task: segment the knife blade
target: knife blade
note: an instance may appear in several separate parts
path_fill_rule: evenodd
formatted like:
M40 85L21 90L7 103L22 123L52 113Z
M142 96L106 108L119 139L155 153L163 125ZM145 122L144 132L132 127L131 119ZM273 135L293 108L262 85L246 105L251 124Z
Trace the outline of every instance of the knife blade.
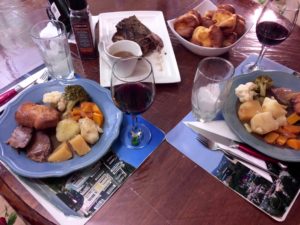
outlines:
M281 168L286 168L286 165L283 164L277 160L262 154L262 153L256 151L256 150L244 143L239 142L218 134L205 130L202 129L190 123L186 123L187 126L191 128L196 132L200 134L209 139L213 140L213 141L229 147L241 150L241 151L264 161L278 164Z
M1 106L7 102L21 91L23 90L32 84L43 75L43 72L41 72L36 73L23 80L11 89L1 94L0 95L0 106Z

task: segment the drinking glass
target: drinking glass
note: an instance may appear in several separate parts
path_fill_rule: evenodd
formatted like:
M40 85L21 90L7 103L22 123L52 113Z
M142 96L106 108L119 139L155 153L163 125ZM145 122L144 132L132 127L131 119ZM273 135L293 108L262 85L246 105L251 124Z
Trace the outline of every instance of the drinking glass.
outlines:
M248 73L256 70L263 69L260 67L260 63L268 47L274 46L279 44L288 38L292 31L297 21L299 10L299 2L293 0L279 1L273 0L269 0L264 7L256 23L256 34L259 41L262 45L261 50L257 59L254 63L246 64L242 69L242 73Z
M62 22L53 20L43 20L34 25L31 29L31 36L33 40L37 45L43 58L45 64L47 68L47 71L50 76L55 79L70 79L74 77L74 70L68 42L66 30L64 25Z
M121 141L129 148L141 148L147 145L151 138L151 131L143 124L138 122L138 115L146 111L150 107L153 102L155 94L155 82L151 63L146 59L142 57L130 57L132 58L120 59L115 62L112 68L111 89L112 98L116 106L123 112L131 115L132 125L123 127L120 134Z
M222 58L218 57L207 57L201 61L198 65L194 80L194 83L192 89L192 95L191 99L192 105L192 112L197 121L203 122L207 122L213 120L222 108L225 100L228 95L231 85L231 78L234 73L234 66L228 61Z

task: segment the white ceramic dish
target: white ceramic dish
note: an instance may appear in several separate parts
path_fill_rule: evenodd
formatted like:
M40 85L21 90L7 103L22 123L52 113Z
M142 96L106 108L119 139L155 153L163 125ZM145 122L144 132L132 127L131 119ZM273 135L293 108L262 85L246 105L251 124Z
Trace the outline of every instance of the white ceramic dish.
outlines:
M100 43L103 42L107 45L111 44L112 42L111 38L116 31L115 27L117 23L123 19L134 15L146 26L153 32L160 36L164 43L164 47L160 54L156 51L152 53L146 57L152 64L156 83L176 83L181 81L181 80L176 60L173 49L167 29L165 21L163 15L161 11L124 11L120 12L116 12L104 13L99 14L99 35ZM100 84L105 87L110 87L111 68L105 57L100 45L99 44L100 76Z
M142 51L140 47L136 42L128 40L123 40L112 43L108 46L103 47L103 49L109 60L111 65L119 59L122 57L115 56L116 53L121 52L127 52L131 54L133 55L131 56L136 56L141 57L142 55Z
M180 36L174 29L174 26L175 18L167 21L169 27L172 32L183 46L184 46L189 50L194 53L198 55L205 56L217 56L223 54L227 52L232 48L239 43L251 28L253 24L252 22L247 21L246 24L246 31L236 42L231 45L227 47L217 48L204 47L194 44ZM202 16L207 10L215 10L217 7L212 2L208 0L205 0L193 9L197 10Z

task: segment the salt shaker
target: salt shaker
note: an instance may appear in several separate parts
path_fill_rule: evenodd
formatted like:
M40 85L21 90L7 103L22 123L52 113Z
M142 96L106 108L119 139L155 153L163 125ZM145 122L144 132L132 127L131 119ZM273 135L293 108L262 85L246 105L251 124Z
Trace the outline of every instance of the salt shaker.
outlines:
M74 34L78 50L79 53L82 60L87 59L93 59L97 58L97 50L95 46L91 29L91 25L90 20L91 17L86 0L69 0L71 26Z

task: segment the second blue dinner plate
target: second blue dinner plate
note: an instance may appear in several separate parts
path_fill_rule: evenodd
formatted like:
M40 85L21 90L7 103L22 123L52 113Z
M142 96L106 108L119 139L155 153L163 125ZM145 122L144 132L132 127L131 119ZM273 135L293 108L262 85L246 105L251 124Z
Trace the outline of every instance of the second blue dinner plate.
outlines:
M300 151L293 150L289 148L285 147L281 147L273 145L267 143L260 137L256 135L249 133L245 128L243 124L239 119L237 113L238 99L235 94L235 89L239 84L243 84L254 81L257 76L263 75L267 75L271 77L273 81L273 86L278 87L282 87L289 88L295 91L300 91L300 79L296 77L292 74L287 73L278 71L256 71L251 73L242 75L236 76L233 81L230 93L224 104L223 115L225 120L227 124L236 135L243 141L259 151L264 154L279 160L294 162L300 162Z
M122 112L116 108L112 100L111 95L109 90L102 87L96 82L86 79L75 79L64 82L55 80L41 84L35 85L22 92L18 98L8 106L0 117L0 158L5 164L9 166L12 171L22 176L35 178L56 177L63 176L75 171L83 168L99 160L110 148L114 140L118 137L120 128L122 121ZM100 108L104 115L104 120L103 133L97 143L93 145L89 153L81 157L77 156L67 161L57 163L39 162L32 161L31 159L27 158L24 152L20 151L20 153L8 145L6 143L13 131L17 125L15 119L15 113L20 104L30 101L36 103L42 103L42 98L44 93L54 91L64 91L64 87L68 85L76 85L80 85L87 91L92 99Z

